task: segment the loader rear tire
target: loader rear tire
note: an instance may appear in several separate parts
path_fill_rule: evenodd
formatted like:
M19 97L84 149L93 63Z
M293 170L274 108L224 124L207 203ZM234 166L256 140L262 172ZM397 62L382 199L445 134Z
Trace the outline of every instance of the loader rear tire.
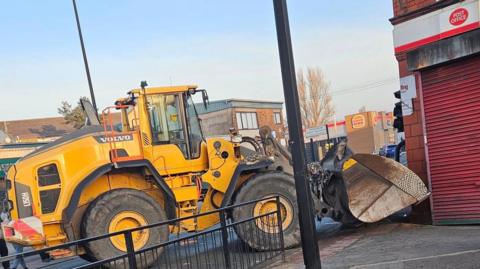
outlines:
M152 197L141 191L130 189L116 189L103 194L94 200L89 206L83 218L82 229L82 237L87 238L145 225L156 223L167 219L165 211ZM119 235L114 237L89 242L86 246L87 255L95 260L101 260L125 254L126 250L125 240L123 235ZM168 240L169 232L168 225L164 225L159 227L133 232L132 237L135 249L137 250L163 242ZM141 258L137 254L137 265L141 268L146 268L153 264L163 249L158 249L154 256L150 251L143 254ZM124 260L119 260L115 265L121 267Z
M284 236L284 244L285 248L291 248L299 245L300 241L300 233L298 215L298 208L295 189L294 180L291 176L282 172L271 172L269 173L259 174L250 179L242 185L235 195L234 204L238 204L263 198L279 195L281 204L282 227ZM263 218L250 221L234 226L236 233L241 240L252 248L258 250L272 250L280 248L278 240L275 236L275 231L270 224L271 222L276 228L277 222L276 215L272 215L271 219ZM271 212L277 211L275 198L271 200L265 201L234 208L232 214L233 222L239 222Z

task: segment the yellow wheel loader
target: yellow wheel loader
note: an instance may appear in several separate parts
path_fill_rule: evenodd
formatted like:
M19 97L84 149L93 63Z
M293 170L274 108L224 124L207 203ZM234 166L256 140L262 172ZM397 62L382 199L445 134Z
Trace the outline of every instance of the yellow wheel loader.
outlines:
M88 102L81 103L88 118L86 126L36 150L21 159L9 169L6 179L9 212L15 226L28 227L24 236L6 238L37 248L56 245L69 241L146 225L169 219L191 216L221 207L274 195L280 196L285 246L292 247L299 244L300 238L296 197L288 150L279 146L267 132L263 133L261 144L254 139L239 136L233 129L229 139L215 138L204 139L193 99L194 94L201 94L204 104L208 103L207 93L193 85L170 87L142 87L129 92L126 98L117 99L114 106L104 109L100 118ZM370 222L379 220L426 197L427 191L421 180L408 170L380 157L346 154L348 148L334 150L322 163L310 164L308 168L318 214L346 222L362 221ZM218 215L183 220L178 226L133 233L134 249L140 249L167 240L171 232L192 232L204 230L219 223ZM111 239L92 242L85 246L86 255L94 259L105 259L126 251L125 241L113 236ZM275 201L264 201L248 207L234 210L231 216L234 220L261 215L276 210ZM257 250L269 249L260 238L247 237L240 229L237 234L245 243ZM114 124L112 118L114 110L121 114L121 124ZM253 145L254 149L249 151L244 143ZM255 232L268 233L259 226ZM204 196L201 189L208 186ZM153 257L148 257L148 262L153 263Z

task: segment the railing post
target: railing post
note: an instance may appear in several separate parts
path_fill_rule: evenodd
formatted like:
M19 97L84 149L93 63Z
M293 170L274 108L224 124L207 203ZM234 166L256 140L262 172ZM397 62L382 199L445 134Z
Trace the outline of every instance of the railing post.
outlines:
M277 221L278 225L277 225L279 230L279 234L280 248L282 252L282 260L285 261L285 249L284 244L283 225L282 227L283 222L281 214L281 208L280 197L277 195L275 199L276 199L277 211Z
M131 231L125 231L124 234L125 241L127 250L129 266L129 269L135 269L137 268L135 251L133 242L132 235Z
M230 260L229 250L228 243L228 233L226 223L225 211L223 210L219 212L220 216L220 220L222 236L222 242L224 255L225 263L225 268L229 269L230 267L231 269Z

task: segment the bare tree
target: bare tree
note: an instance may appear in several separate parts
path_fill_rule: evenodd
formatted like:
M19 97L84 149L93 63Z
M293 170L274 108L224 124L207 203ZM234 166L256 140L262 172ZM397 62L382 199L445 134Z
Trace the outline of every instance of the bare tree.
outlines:
M308 128L320 126L327 124L330 119L334 116L335 112L332 102L332 98L330 94L330 84L326 79L321 69L317 67L318 68L308 68L306 75L301 69L297 71L297 86L299 94L299 99L301 110L302 122L305 128Z

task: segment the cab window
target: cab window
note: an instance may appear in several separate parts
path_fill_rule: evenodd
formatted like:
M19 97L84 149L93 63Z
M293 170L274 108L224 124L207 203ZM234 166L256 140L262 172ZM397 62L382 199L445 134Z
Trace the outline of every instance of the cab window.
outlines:
M147 96L149 119L150 117L150 125L154 144L169 144L167 143L176 144L181 149L185 156L187 156L187 147L185 139L180 107L181 104L179 95L174 94L170 95L155 95Z
M196 111L194 102L190 94L186 94L186 110L188 126L189 130L190 150L192 159L198 158L200 155L201 144L203 141L203 136L200 123L198 117L198 115Z
M129 108L123 108L121 114L122 118L122 122L120 125L119 131L133 131L138 129L139 122L138 119L138 109L136 105L132 106L127 107Z
M58 184L60 184L60 177L57 168L58 167L54 164L48 164L50 165L43 166L38 169L37 173L38 179L38 183L40 187Z

